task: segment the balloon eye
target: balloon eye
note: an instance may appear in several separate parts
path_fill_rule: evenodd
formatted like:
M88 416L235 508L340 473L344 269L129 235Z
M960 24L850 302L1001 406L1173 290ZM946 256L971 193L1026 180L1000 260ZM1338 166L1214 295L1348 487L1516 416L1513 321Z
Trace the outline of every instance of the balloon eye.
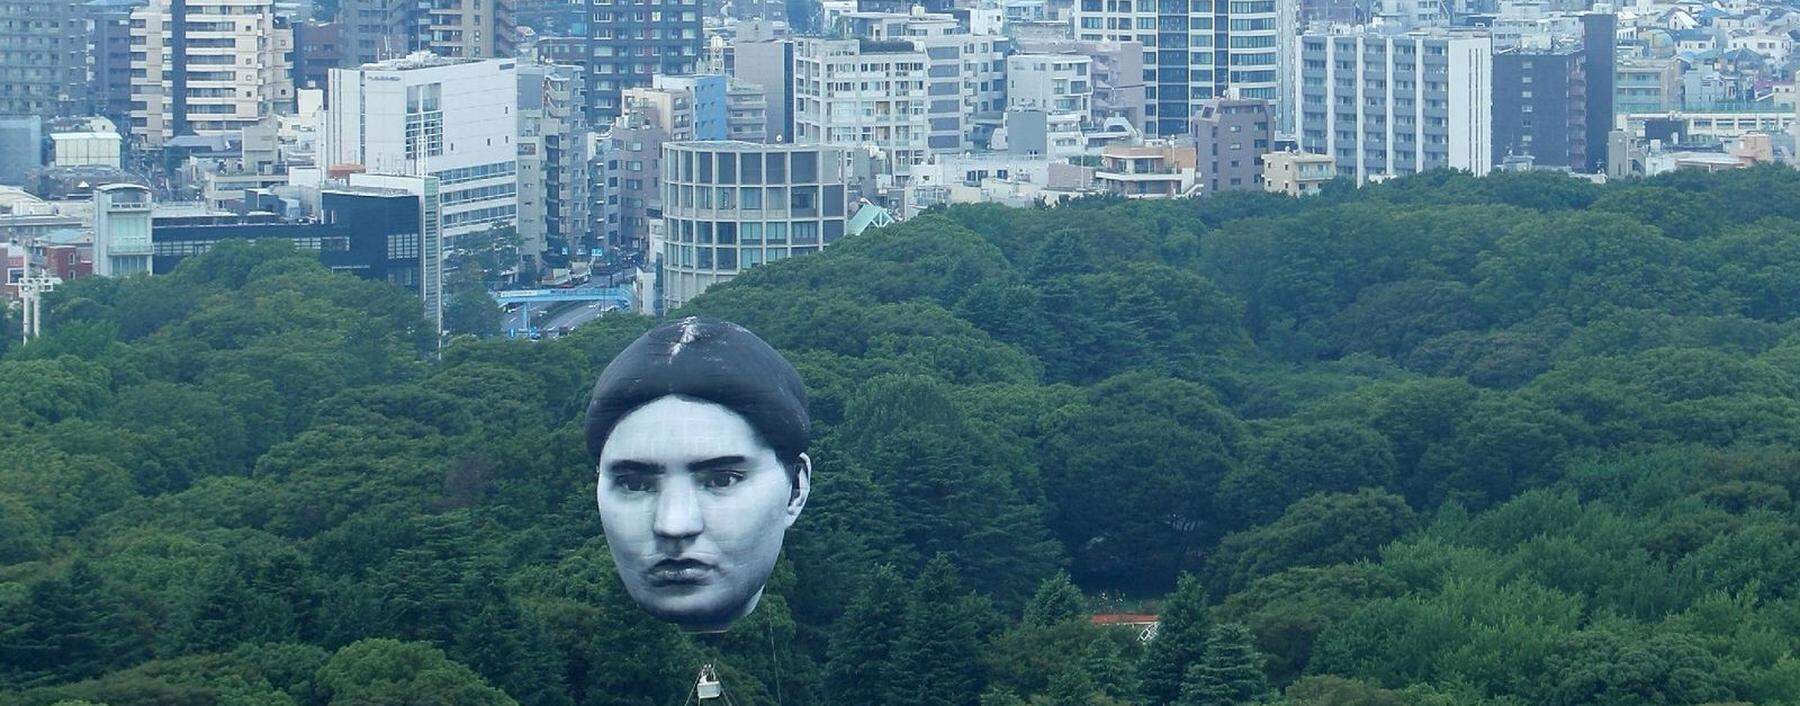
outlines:
M731 487L741 481L745 475L741 472L728 470L712 472L703 481L705 488L720 489Z

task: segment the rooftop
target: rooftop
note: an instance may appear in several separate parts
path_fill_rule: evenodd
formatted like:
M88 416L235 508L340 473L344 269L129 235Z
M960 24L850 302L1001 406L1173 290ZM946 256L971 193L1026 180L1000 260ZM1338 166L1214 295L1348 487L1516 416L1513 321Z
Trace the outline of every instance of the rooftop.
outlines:
M360 68L364 70L382 70L399 71L488 62L511 62L515 60L494 58L484 59L440 56L426 51L420 51L402 57L364 64Z
M785 143L765 143L726 139L728 140L697 140L664 142L664 146L688 149L719 151L751 151L758 152L830 149L833 145L819 144Z

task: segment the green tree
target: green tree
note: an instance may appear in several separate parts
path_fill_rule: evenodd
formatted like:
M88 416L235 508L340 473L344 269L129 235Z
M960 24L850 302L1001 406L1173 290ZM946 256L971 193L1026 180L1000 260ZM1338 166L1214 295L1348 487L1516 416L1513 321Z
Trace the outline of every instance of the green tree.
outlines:
M517 703L502 692L486 684L472 670L448 659L443 652L426 644L384 639L358 641L341 649L318 671L317 680L321 694L332 706L358 704L391 704L398 706L437 704L453 706L509 706Z
M1225 537L1208 564L1215 590L1222 594L1235 593L1257 578L1297 566L1321 566L1352 562L1372 556L1384 545L1411 529L1416 521L1412 510L1401 497L1367 488L1354 494L1330 493L1314 495L1293 504L1275 523Z
M1039 584L1037 592L1026 605L1022 620L1025 625L1048 627L1072 620L1084 619L1086 614L1083 597L1066 572L1059 571Z
M824 685L826 696L831 703L879 703L915 683L901 672L895 660L897 646L907 627L907 586L905 581L892 567L882 566L868 577L842 616L833 626L828 659L825 665Z
M1203 658L1186 671L1178 702L1182 706L1235 706L1256 701L1268 693L1269 687L1261 665L1262 658L1254 648L1250 631L1241 624L1224 623L1215 626L1208 637Z
M881 702L905 706L974 706L985 688L986 678L982 668L982 641L990 619L983 600L963 591L954 566L946 556L940 554L928 563L913 585L907 606L903 630L893 648L894 687Z
M446 300L443 314L445 329L452 334L466 334L480 336L491 336L500 332L503 317L499 307L491 297L477 273L465 270L453 274L445 283Z
M892 500L902 538L922 556L947 555L971 584L1016 607L1028 598L1038 578L1048 574L1057 564L1059 550L1046 527L1042 507L1030 499L1035 489L1023 484L1031 478L1027 459L1001 455L1002 449L977 443L962 412L950 401L946 385L918 376L883 376L869 382L847 408L845 422L836 431L844 448L861 466L872 469Z
M1598 706L1622 706L1626 704L1687 704L1730 701L1741 686L1735 683L1737 675L1689 637L1676 634L1657 635L1641 641L1607 631L1587 631L1564 639L1548 657L1541 702L1555 706L1593 705Z
M1157 632L1146 648L1138 668L1141 701L1153 705L1174 704L1178 701L1183 683L1189 669L1203 660L1211 626L1204 585L1196 576L1184 574L1179 579L1173 593L1166 598L1159 614Z

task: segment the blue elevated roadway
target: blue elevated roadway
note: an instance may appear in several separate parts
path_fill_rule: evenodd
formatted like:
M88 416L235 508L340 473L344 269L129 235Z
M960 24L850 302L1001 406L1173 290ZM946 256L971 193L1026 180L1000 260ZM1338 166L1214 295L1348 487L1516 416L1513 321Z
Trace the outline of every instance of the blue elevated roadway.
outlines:
M542 333L533 324L531 316L533 309L557 303L578 302L589 302L591 307L599 311L632 308L632 290L622 287L582 286L569 288L514 289L492 292L491 296L498 305L504 308L519 307L519 316L515 319L509 315L506 333L509 337L536 337Z

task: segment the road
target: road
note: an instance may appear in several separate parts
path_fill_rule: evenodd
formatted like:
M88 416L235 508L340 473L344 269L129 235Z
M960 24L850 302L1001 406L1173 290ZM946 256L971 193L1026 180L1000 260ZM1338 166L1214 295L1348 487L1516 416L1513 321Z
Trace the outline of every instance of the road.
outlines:
M534 307L533 317L538 329L548 334L559 327L566 326L572 329L580 326L601 315L604 311L600 303L594 302L575 306L547 319L543 315L545 306ZM522 327L522 313L518 308L504 313L503 330L516 330Z
M572 329L580 326L595 318L599 317L605 311L600 302L590 302L565 311L541 323L540 328L546 332L555 330L560 327L566 326Z

